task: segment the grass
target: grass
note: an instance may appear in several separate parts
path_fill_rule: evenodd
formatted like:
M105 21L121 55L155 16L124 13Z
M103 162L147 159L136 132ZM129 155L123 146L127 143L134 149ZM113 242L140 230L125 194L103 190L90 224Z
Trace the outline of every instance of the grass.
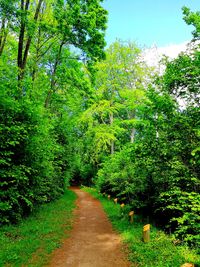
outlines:
M71 228L73 215L72 211L75 207L75 201L76 197L74 193L68 190L67 189L62 198L54 202L46 204L42 206L30 216L17 225L11 225L0 227L0 266L10 267L11 266L31 266L38 267L46 265L50 258L50 253L55 249L61 246L62 240L68 236Z
M102 204L104 209L113 225L114 229L118 231L121 235L124 242L128 245L129 255L129 259L133 264L133 266L142 267L179 267L186 262L195 264L195 267L200 266L200 256L195 252L186 247L182 246L175 246L172 241L172 238L161 231L155 227L151 225L151 239L149 243L144 243L142 240L142 230L145 223L140 216L134 215L134 223L132 224L129 223L128 216L122 216L120 209L120 205L118 204L116 205L111 199L110 201L105 197L97 193L94 189L85 187L83 190L89 193L96 198L100 200ZM128 211L125 212L128 214Z

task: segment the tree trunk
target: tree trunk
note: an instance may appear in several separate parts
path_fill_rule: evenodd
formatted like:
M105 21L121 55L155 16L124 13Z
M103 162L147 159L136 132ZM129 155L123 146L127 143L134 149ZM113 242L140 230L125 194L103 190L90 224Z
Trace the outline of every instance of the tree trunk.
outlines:
M56 85L55 77L58 65L59 64L62 51L62 48L64 44L64 41L62 41L60 45L58 53L56 58L55 61L52 74L51 83L50 89L47 94L47 96L45 102L45 108L48 108L49 107L50 101L52 94L55 90L55 83Z
M158 125L158 115L156 112L155 117L155 121L156 135L156 140L160 139L159 138Z
M32 35L28 37L28 40L27 40L25 49L23 59L23 68L25 69L26 64L27 62L27 58L30 47L31 42L33 35ZM43 0L39 0L38 5L37 5L34 17L34 21L37 22L40 10Z
M26 5L25 4L24 0L21 0L21 16L20 29L18 45L18 56L17 60L18 68L18 79L20 89L21 87L21 82L20 82L23 78L23 71L24 73L23 66L23 48L24 44L25 26L25 17L27 11L29 7L29 0L27 0Z
M133 128L131 129L130 142L133 143L134 143L135 131L135 129Z
M3 18L2 21L2 23L0 31L0 56L2 55L4 47L6 42L8 31L8 29L7 31L8 25L7 28L6 27L6 18Z
M114 118L113 117L113 113L110 113L109 118L110 116L110 125L114 124L113 123ZM114 154L114 142L112 139L111 144L111 154Z
M26 18L28 10L29 10L30 0L26 0L26 2L23 1L25 0L21 0L21 10L22 14L21 15L20 30L18 46L18 61L17 59L18 65L18 82L20 91L21 91L22 83L22 79L23 81L26 66L27 62L28 54L33 35L28 36L27 43L26 41L25 50L24 47L25 42L24 40L26 28L26 22L25 18ZM39 0L38 4L37 5L34 17L35 24L37 22L40 10L43 0Z

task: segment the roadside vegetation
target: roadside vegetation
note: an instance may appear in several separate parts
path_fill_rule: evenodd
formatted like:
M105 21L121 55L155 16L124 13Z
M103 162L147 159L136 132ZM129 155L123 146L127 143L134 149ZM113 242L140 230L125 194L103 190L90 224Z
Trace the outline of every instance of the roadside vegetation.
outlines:
M8 225L0 228L0 266L14 266L12 267L21 266L33 266L38 267L46 265L50 258L50 253L57 248L59 248L62 244L63 239L68 237L70 231L72 226L73 216L72 212L75 207L75 203L76 196L72 191L66 190L62 197L54 202L42 205L27 218L17 225Z
M120 233L123 241L127 246L127 251L129 260L133 263L133 266L144 267L149 267L153 266L158 267L179 267L186 262L195 264L195 267L200 266L200 257L195 250L192 250L186 246L179 243L175 246L176 242L174 235L169 236L164 233L160 228L155 227L153 223L149 222L147 218L145 218L138 214L134 214L134 220L133 224L130 223L128 213L130 211L130 207L124 207L123 214L119 204L114 203L113 199L109 200L106 195L99 194L96 189L87 187L81 188L86 192L90 193L95 198L99 199L115 230ZM142 232L143 226L147 223L151 223L150 232L150 242L144 243L142 239Z

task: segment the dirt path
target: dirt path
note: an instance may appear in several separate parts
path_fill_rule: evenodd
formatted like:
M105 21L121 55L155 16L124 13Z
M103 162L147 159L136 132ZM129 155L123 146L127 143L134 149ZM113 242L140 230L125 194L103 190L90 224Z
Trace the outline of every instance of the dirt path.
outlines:
M77 188L71 188L78 195L76 215L75 223L70 237L64 243L62 247L54 251L52 256L52 260L49 266L52 267L129 267L130 265L122 251L122 246L120 242L120 238L112 229L111 223L108 220L103 210L99 201L91 197L88 193L84 192Z

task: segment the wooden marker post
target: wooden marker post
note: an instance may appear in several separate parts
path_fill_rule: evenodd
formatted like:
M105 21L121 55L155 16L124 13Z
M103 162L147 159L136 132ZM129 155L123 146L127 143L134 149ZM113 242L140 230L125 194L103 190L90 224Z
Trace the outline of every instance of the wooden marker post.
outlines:
M117 204L118 199L116 197L114 200L115 204Z
M143 229L143 240L145 243L150 241L150 224L148 224L144 226Z
M108 197L109 201L111 197L109 194Z
M133 223L133 219L134 211L130 211L129 213L130 219L130 223Z
M182 265L180 266L182 267L194 267L194 264L192 263L186 263Z

